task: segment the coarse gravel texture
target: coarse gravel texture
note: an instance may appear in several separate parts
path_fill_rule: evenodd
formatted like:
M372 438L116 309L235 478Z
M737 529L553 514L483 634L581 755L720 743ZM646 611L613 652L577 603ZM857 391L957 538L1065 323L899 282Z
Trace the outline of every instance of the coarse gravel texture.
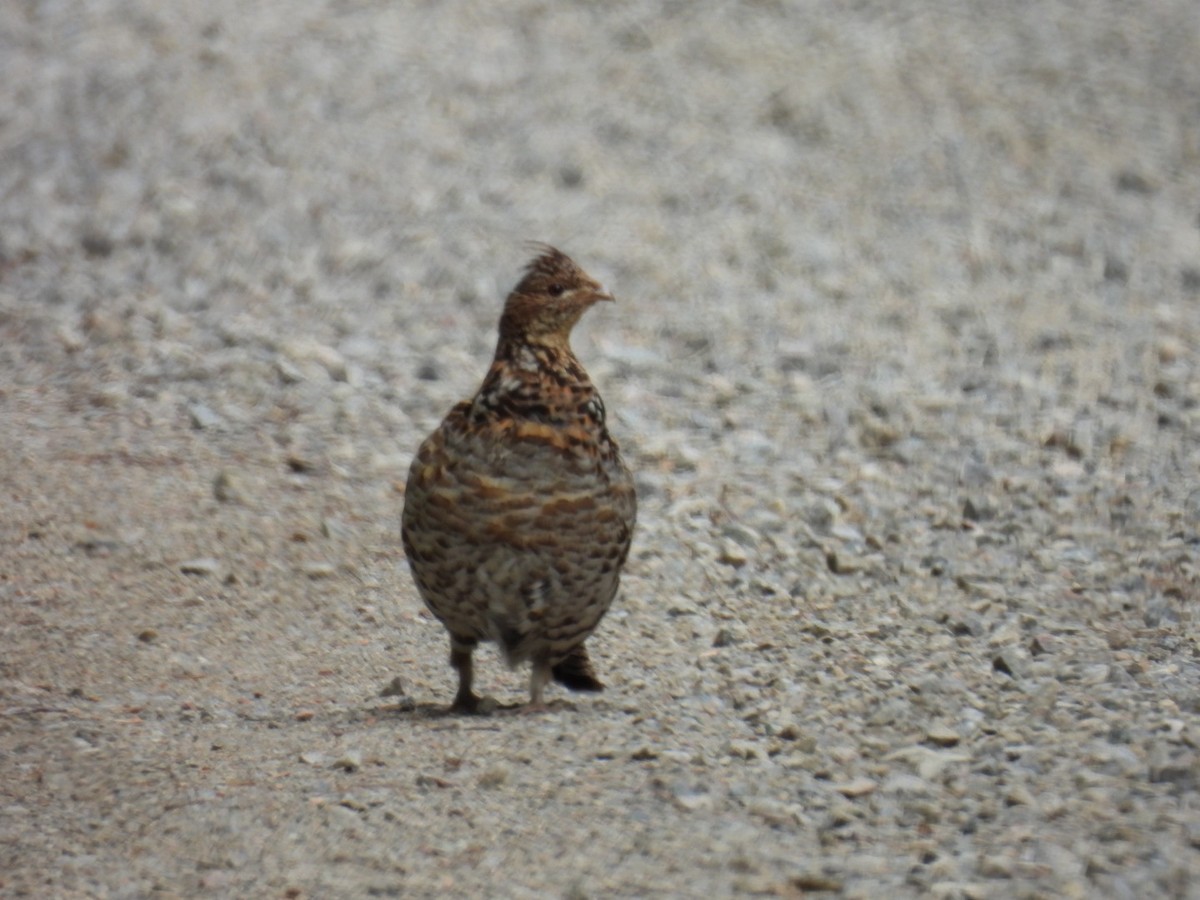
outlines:
M1200 6L1195 0L845 3L329 2L168 4L142 0L11 0L0 12L0 897L797 896L984 898L1200 897L1200 572ZM589 645L609 690L597 697L553 691L548 712L446 716L454 685L443 628L422 609L399 548L399 514L409 455L452 403L475 390L489 359L501 301L528 255L527 238L557 243L619 296L578 328L574 346L601 390L640 491L640 520L620 599ZM524 700L527 680L482 651L479 685L506 705Z

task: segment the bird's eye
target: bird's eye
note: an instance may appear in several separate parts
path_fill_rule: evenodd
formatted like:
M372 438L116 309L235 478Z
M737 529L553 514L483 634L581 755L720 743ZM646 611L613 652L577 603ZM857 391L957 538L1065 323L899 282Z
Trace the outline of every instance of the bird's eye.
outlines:
M560 297L565 291L565 287L561 284L557 283L553 283L547 288L547 292L553 297Z

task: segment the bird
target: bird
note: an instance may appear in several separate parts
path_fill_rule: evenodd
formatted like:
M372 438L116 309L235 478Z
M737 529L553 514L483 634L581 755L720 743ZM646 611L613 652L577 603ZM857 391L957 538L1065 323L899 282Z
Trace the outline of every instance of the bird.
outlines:
M450 664L459 677L452 712L480 713L492 707L474 692L473 652L480 643L495 642L510 668L531 663L528 710L544 709L544 690L551 679L573 691L603 691L585 644L615 600L636 522L637 503L633 478L608 430L605 403L569 344L571 331L589 307L615 298L564 253L548 244L536 244L536 254L504 302L494 358L475 396L456 404L417 450L408 473L402 517L402 544L422 602L449 632Z

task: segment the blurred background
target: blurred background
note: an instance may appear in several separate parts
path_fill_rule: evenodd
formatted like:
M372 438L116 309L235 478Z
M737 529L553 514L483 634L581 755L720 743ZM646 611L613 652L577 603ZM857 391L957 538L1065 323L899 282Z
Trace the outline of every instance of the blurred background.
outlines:
M238 328L300 334L338 348L352 367L398 378L441 352L485 356L497 307L534 239L562 244L622 295L618 322L589 323L589 335L631 366L691 355L727 376L781 367L823 377L846 368L903 369L918 383L945 366L997 359L1053 380L1054 352L1073 339L1103 348L1136 333L1147 351L1160 334L1194 333L1200 262L1197 9L1184 1L1139 4L787 3L294 3L181 5L144 2L14 2L0 16L3 297L10 316L63 318L70 330L79 310L117 317L155 308L202 326L186 343L196 353L212 352ZM1098 392L1113 376L1150 378L1145 358L1122 358L1082 374ZM6 340L12 370L22 351ZM915 340L926 317L938 323Z
M13 2L0 15L0 301L8 327L2 360L13 378L34 377L65 348L89 380L204 405L228 423L258 424L278 400L278 373L250 363L334 355L401 443L428 427L451 398L469 391L490 349L497 308L535 239L559 244L612 286L623 302L581 331L582 355L629 386L615 408L635 436L700 423L724 390L743 408L777 420L770 441L790 435L795 417L830 420L833 448L847 439L840 421L865 390L887 408L897 395L957 393L987 376L1018 423L973 411L1004 433L1015 429L1155 456L1160 419L1189 414L1161 401L1189 391L1200 293L1200 54L1195 53L1200 11L1184 1L1138 4L615 3L521 4L335 2L188 7L148 2ZM90 352L99 335L153 338L124 358ZM221 384L189 377L226 352ZM1132 435L1106 417L1106 396L1137 424ZM661 405L641 389L685 395L686 403Z

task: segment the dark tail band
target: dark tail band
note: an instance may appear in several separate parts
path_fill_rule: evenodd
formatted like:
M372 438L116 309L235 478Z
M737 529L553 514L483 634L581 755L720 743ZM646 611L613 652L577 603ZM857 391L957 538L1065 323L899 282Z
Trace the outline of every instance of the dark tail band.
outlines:
M597 678L585 646L581 644L571 650L567 656L551 668L552 676L555 681L573 691L600 692L605 687Z

